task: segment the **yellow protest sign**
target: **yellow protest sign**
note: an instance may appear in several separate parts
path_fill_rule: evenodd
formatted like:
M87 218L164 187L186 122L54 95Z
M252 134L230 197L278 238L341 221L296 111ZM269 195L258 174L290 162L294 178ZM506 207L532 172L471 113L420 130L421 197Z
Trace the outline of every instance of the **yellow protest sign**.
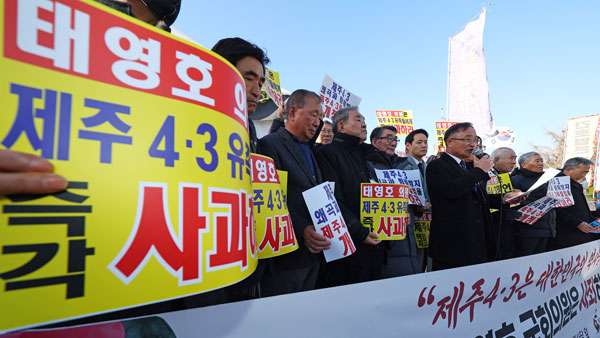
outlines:
M596 209L596 200L594 197L594 188L593 186L589 186L591 187L584 188L584 194L589 207L591 211L595 211Z
M276 170L273 160L269 157L256 154L251 154L253 172L252 180L254 211L256 230L256 234L258 249L258 258L267 258L282 255L293 251L298 248L298 244L295 235L292 222L287 207L287 171Z
M417 248L428 248L430 228L432 217L432 212L424 212L421 217L416 217L414 223L414 229L415 237L417 244Z
M376 111L376 116L378 123L379 127L386 125L394 126L397 130L397 135L402 136L406 136L414 130L413 121L413 113L411 109L406 111Z
M275 72L266 67L265 68L265 81L262 88L261 93L260 102L266 102L270 97L278 107L283 108L283 98L281 90L279 74L278 72Z
M244 81L240 74L221 57L92 1L48 1L8 0L3 2L0 14L2 31L0 69L2 74L0 92L3 109L0 115L0 142L1 148L41 155L53 163L57 172L71 181L66 191L48 196L12 196L0 198L0 243L3 250L0 256L0 303L6 311L0 318L0 332L18 328L200 293L235 283L250 275L257 264L251 193L251 174Z
M435 152L445 152L446 150L446 146L444 142L444 135L447 129L451 127L453 125L459 123L457 122L449 122L443 121L445 122L436 122L436 145L435 143L436 148L437 148Z
M486 188L488 194L505 194L513 191L513 189L509 173L505 173L497 175L490 175L490 180L488 180Z
M400 184L383 184L361 183L361 222L364 227L370 228L370 231L376 233L381 240L400 240L406 238L406 228L410 222L410 218L408 212L409 186Z

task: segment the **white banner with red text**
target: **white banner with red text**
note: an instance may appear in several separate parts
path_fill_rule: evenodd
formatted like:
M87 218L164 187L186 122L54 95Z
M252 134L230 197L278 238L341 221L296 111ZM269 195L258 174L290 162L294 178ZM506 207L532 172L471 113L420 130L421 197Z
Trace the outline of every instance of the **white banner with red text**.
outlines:
M62 336L82 335L86 330L101 335L103 329L120 330L124 336L135 327L132 322L154 322L156 331L173 333L177 337L197 336L200 331L205 337L306 337L310 336L365 337L393 336L414 337L599 337L600 323L598 311L600 307L600 242L596 241L574 247L521 258L371 282L201 308L65 330Z

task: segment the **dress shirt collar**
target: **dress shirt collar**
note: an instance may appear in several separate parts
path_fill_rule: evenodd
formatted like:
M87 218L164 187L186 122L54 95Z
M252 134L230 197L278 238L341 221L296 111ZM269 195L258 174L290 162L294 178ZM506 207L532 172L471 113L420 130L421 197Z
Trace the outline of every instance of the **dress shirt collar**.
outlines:
M447 154L457 162L457 164L461 165L460 164L461 161L464 161L459 158L449 153L445 153Z

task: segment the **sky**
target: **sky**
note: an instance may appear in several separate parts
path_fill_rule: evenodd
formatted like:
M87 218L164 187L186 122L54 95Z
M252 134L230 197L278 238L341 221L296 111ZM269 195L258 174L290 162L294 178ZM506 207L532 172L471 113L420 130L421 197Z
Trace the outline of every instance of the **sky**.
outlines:
M204 1L184 0L175 28L209 50L221 38L239 36L263 48L271 60L269 68L280 73L281 87L291 91L302 88L318 92L325 73L361 98L360 111L365 116L369 133L376 125L375 110L413 110L415 128L425 128L430 134L435 133L435 121L441 121L440 109L446 110L446 99L449 37L457 33L488 4L477 1L312 1ZM486 60L491 112L496 126L505 126L516 132L515 150L519 154L533 150L532 145L553 145L544 130L560 131L570 118L600 114L600 1L543 1L505 0L491 3L487 11L483 42Z

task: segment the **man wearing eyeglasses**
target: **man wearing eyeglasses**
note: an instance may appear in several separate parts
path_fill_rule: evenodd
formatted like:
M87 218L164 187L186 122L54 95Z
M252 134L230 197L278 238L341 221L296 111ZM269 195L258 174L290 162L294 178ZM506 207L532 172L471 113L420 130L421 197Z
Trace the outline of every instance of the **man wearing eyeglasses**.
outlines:
M366 154L367 158L374 167L381 170L392 169L397 169L400 164L406 160L406 158L400 157L395 154L397 144L399 140L397 136L397 129L393 126L386 125L372 129L370 137L371 145L373 146Z
M491 227L490 204L494 209L499 209L501 205L500 195L487 196L485 184L489 179L488 171L494 166L487 154L480 159L471 154L477 143L477 137L476 132L471 123L465 122L450 127L445 133L444 140L447 146L446 152L441 154L440 159L431 162L426 170L427 185L432 207L432 220L430 232L429 255L433 261L433 270L440 270L488 262L494 258L494 238ZM471 159L473 163L466 163Z
M388 278L408 275L417 273L421 271L417 256L417 247L414 233L413 210L413 206L409 206L409 212L411 215L411 222L407 227L407 235L404 240L392 241L385 241L383 244L386 256L381 269L381 278ZM367 154L367 158L374 167L381 170L394 169L404 169L408 163L407 157L400 157L395 154L396 149L399 139L397 136L397 129L392 126L384 125L373 130L370 136L371 143L373 147Z

